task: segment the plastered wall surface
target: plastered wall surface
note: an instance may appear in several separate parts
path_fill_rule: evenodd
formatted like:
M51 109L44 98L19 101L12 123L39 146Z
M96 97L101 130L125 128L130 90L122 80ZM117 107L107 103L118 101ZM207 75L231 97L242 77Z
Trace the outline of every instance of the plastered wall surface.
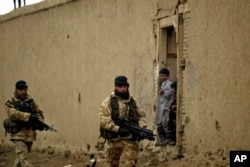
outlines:
M250 95L250 58L249 54L250 48L249 41L250 43L249 32L250 26L248 19L250 5L250 1L202 1L193 0L189 1L190 9L190 18L188 25L188 54L187 63L185 71L185 107L186 115L184 119L186 123L185 130L185 135L187 152L187 156L192 156L197 155L211 159L217 158L219 159L228 158L230 150L250 150L250 145L249 141L250 135L249 129L250 123L250 118L249 113L250 105L249 101Z

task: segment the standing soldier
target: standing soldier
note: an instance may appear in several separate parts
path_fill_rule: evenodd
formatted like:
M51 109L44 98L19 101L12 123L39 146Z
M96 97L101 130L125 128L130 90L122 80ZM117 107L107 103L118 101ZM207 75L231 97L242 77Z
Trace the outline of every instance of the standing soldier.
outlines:
M136 101L130 94L128 88L129 88L129 84L126 76L117 76L114 81L115 87L114 91L110 96L105 99L101 105L99 114L100 116L101 136L107 139L107 146L108 144L107 153L107 157L106 157L109 167L136 167L138 156L138 140L132 137L128 130L117 125L114 122L118 116L128 118L130 125L137 125L141 127L146 127L145 113L142 110L138 105Z
M28 153L30 152L33 141L36 139L36 134L35 130L40 127L36 127L36 123L38 119L42 120L44 119L42 111L40 110L34 100L27 92L28 86L26 82L22 80L16 82L14 95L5 103L6 111L8 115L9 119L9 124L12 124L10 125L6 125L7 127L11 127L9 132L11 136L10 140L14 143L15 147L15 151L17 155L16 159L13 166L16 167L32 167L32 165L29 161L28 157Z

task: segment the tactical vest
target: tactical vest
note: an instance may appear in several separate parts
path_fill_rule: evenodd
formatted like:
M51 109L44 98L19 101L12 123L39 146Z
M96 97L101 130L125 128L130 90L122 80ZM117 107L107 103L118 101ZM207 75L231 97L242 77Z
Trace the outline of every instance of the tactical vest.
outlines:
M14 108L20 111L25 112L31 113L35 114L36 113L35 104L34 100L32 99L27 100L29 101L22 101L24 102L19 101L15 101L14 97L13 99L12 97L12 103L14 106Z
M4 120L3 125L5 129L5 136L8 133L16 134L17 133L23 128L31 128L32 126L33 125L29 122L16 121L12 120L9 118L8 118ZM20 111L25 112L32 113L36 113L35 104L34 100L32 99L31 99L27 101L22 102L20 101L16 101L13 97L11 102L9 100L4 104L8 106L8 107L12 107L13 104L14 108Z
M128 106L128 115L126 115L124 116L128 118L130 124L133 125L139 125L139 120L138 107L137 107L135 102L133 98L131 96L130 103L129 101L127 108ZM111 113L111 117L114 121L115 120L119 117L119 105L117 97L113 96L110 96ZM107 139L117 138L118 136L119 135L115 132L105 129L101 127L100 128L100 137Z

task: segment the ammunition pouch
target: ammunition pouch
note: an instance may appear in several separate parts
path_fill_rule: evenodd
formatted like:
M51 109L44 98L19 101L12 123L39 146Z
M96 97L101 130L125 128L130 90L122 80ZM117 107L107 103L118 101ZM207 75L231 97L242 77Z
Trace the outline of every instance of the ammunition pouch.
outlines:
M17 121L14 121L8 118L3 121L3 125L5 130L5 135L8 133L15 134L19 132L22 128L23 127L20 127Z
M118 138L118 134L116 132L110 131L101 127L100 128L100 137L101 137L105 139L109 139Z

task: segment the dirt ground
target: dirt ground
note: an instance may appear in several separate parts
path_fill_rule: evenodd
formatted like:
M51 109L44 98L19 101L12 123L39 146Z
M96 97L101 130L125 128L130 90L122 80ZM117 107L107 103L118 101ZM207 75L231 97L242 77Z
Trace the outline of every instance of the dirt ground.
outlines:
M41 152L34 150L32 150L29 156L32 163L34 167L84 167L91 166L92 162L89 154L86 154L86 157L82 158L76 158L72 156L60 155L53 154L46 152ZM177 166L182 167L185 163L186 162L182 159L175 159L173 155L170 156L165 159L161 159L159 155L161 154L159 149L157 150L145 151L141 151L139 155L138 163L138 167L160 167ZM0 148L0 167L12 167L13 161L14 160L16 155L15 154L13 149L6 149ZM105 161L101 154L96 153L95 156L97 158L97 162L96 167L105 167Z

